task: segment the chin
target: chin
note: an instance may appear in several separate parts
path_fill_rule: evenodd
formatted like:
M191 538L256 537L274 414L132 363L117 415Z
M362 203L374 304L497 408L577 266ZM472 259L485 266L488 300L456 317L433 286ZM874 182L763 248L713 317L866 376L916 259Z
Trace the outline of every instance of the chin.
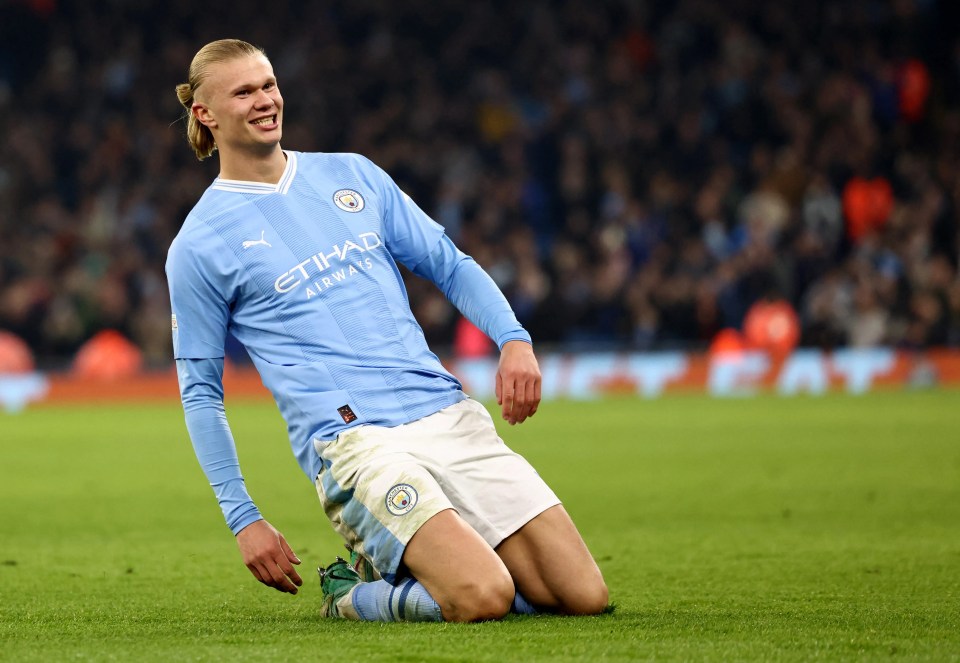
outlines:
M282 132L278 131L268 137L258 137L260 140L255 141L255 145L268 149L272 149L279 145L282 138Z

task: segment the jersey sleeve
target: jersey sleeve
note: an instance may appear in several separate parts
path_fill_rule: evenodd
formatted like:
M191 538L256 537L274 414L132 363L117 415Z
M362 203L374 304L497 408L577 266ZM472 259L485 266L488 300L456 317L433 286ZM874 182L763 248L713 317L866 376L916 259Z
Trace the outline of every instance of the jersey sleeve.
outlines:
M435 283L454 306L471 322L481 330L502 349L505 343L512 340L531 342L530 334L521 326L507 300L490 276L469 256L460 251L447 236L443 235L428 258L414 267L414 273Z
M469 256L460 251L446 235L444 229L424 212L382 169L370 163L381 183L380 193L386 245L393 257L416 274L433 282L456 308L500 347L512 340L531 342L530 336L519 323L506 298L486 272Z
M216 496L228 526L235 535L248 525L263 518L247 492L241 473L235 445L224 411L222 378L223 359L177 359L177 372L186 425L198 460Z
M379 191L382 208L381 210L386 248L397 261L412 270L419 264L428 258L444 235L444 229L418 206L406 193L401 190L387 173L374 164L368 162L380 184Z
M166 269L171 304L174 359L194 359L221 358L225 356L225 342L229 321L229 304L223 283L223 275L228 272L218 263L223 261L222 253L216 251L210 242L204 242L201 234L177 237L168 254Z

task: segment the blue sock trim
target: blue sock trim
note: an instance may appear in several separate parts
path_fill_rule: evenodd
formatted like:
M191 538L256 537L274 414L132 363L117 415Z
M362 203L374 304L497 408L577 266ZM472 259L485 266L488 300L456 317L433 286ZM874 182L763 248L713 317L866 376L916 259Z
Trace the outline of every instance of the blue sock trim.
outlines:
M381 580L357 585L352 594L352 602L358 617L364 621L442 621L442 614L438 604L421 584L411 577L395 587ZM397 603L393 604L396 597Z
M533 615L538 614L538 610L523 597L521 593L517 591L511 606L511 611L516 614L529 615Z
M401 621L405 621L405 610L407 597L415 582L412 580L408 580L402 590L398 602L398 614Z
M396 590L396 586L392 586L387 601L387 606L390 614L391 620L396 621L398 620L398 616L394 611L394 606L393 602L394 594Z

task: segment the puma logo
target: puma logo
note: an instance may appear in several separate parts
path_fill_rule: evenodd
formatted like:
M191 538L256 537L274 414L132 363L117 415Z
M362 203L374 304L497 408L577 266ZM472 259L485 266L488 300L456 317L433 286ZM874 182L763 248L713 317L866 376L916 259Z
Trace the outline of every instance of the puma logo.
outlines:
M258 240L248 240L243 242L243 249L247 249L253 246L258 245L262 245L273 248L271 247L273 246L264 239L265 231L261 231L261 238Z

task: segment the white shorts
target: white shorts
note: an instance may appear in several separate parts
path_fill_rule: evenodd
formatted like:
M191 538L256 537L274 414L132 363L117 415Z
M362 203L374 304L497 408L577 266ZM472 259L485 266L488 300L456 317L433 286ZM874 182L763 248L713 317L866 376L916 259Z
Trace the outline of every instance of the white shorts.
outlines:
M314 445L324 464L316 480L319 499L334 528L352 549L367 557L386 581L395 583L405 547L417 530L438 512L453 508L492 548L547 509L561 502L526 460L508 448L496 432L491 417L481 403L467 399L420 420L392 428L369 425L349 429L331 441L314 440Z

